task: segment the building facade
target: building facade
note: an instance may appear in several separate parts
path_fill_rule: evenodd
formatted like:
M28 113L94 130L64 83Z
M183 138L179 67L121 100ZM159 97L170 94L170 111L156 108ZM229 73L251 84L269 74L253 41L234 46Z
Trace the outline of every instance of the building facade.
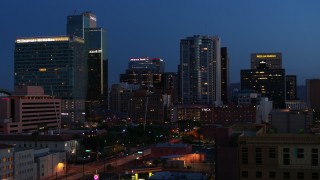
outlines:
M256 110L255 105L252 104L248 105L231 105L218 107L214 107L213 110L213 123L216 124L228 125L239 124L251 124L255 123L256 119Z
M182 104L199 104L218 105L222 105L221 96L221 59L220 38L215 36L204 36L197 35L180 40L180 63L179 67L180 85L180 96Z
M30 148L25 148L23 149L19 148L15 148L14 151L14 179L25 180L37 180L37 169L35 164L34 163L34 149Z
M107 46L107 35L106 31L102 28L85 28L85 44L87 56L87 69L88 75L86 101L86 117L92 117L103 108L106 109L108 106L108 69Z
M45 94L49 94L55 97L61 98L61 108L62 120L68 122L79 122L84 121L86 88L86 84L87 74L86 70L87 66L86 59L84 55L84 40L76 37L72 38L65 36L56 36L52 37L42 37L20 38L16 39L15 43L14 60L14 85L42 86L44 88Z
M6 144L15 145L16 148L32 148L34 149L49 148L50 151L59 152L66 152L68 157L76 155L77 152L78 154L79 147L78 140L74 139L72 135L42 135L34 136L36 135L17 134L14 134L10 135L0 135L0 143Z
M49 95L44 95L44 89L38 86L17 86L13 95L0 99L0 132L5 134L16 133L24 133L28 132L41 131L45 133L49 130L59 130L61 121L61 100Z
M212 114L213 109L211 106L203 105L185 105L175 104L170 108L172 109L170 113L171 122L184 121L199 121L205 124L211 124L213 119Z
M43 180L54 177L58 178L57 177L62 175L65 176L67 171L66 166L67 168L66 159L66 152L49 151L49 148L41 148L43 149L39 149L35 150L35 162L37 170L36 175L36 179Z
M86 12L79 15L69 15L67 18L67 22L66 29L67 35L71 37L74 36L80 37L84 39L85 37L85 28L96 28L97 26L97 20L96 15L95 15L90 12Z
M270 69L282 69L282 54L280 53L252 53L251 56L251 69L258 69L261 63L261 62L265 62L267 67Z
M0 177L1 179L12 180L14 179L14 163L13 161L14 157L13 155L14 149L12 146L4 144L0 144Z
M154 124L163 124L166 120L167 122L167 114L169 106L171 103L171 96L167 94L162 92L161 90L151 89L140 89L139 91L135 92L133 97L130 100L128 104L128 117L130 117L132 121L143 123Z
M286 75L286 100L297 100L297 76L295 75Z
M308 180L319 179L320 175L319 157L320 149L320 138L318 135L306 134L270 134L248 133L243 133L238 140L239 168L240 180L273 179L288 179L292 180L303 179Z
M125 83L120 83L122 84L113 84L110 91L110 110L117 112L126 112L128 115L132 113L133 112L129 112L129 110L132 110L133 103L133 99L134 93L140 89L140 85L137 85Z
M122 83L126 83L144 86L159 86L162 80L162 74L164 73L165 63L163 59L157 58L151 58L148 57L144 58L131 58L129 59L128 68L124 74L120 74L120 82Z
M298 110L282 109L275 109L277 110L272 110L269 115L269 121L273 128L275 128L277 133L300 133L309 132L311 127L312 127L313 121L313 115L311 110L309 109Z
M97 27L97 16L90 12L86 12L76 15L71 15L67 17L67 34L71 37L75 36L83 38L85 43L85 48L84 52L87 63L87 76L86 101L85 108L86 106L86 117L92 117L103 108L108 108L108 69L107 46L107 31L103 28Z
M241 70L241 90L253 90L258 93L260 93L262 97L268 97L274 104L273 103L274 108L284 108L285 106L286 91L285 88L285 70L283 69L272 69L268 68L266 62L260 62L259 68L257 69L253 69Z

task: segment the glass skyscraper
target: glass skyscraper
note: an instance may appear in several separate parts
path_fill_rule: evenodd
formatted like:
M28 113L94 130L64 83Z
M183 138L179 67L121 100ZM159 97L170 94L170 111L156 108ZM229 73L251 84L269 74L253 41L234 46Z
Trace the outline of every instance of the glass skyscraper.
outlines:
M221 59L220 38L215 36L205 36L198 35L191 37L187 37L186 39L182 39L180 43L180 63L179 67L180 79L180 96L182 104L204 104L213 106L214 105L221 105Z
M83 38L85 43L85 56L87 63L87 73L88 78L86 90L86 114L88 118L93 113L93 111L99 110L102 106L107 107L108 103L108 69L107 46L107 34L106 30L97 26L97 19L95 15L90 12L86 12L78 15L71 15L67 17L67 33L70 37L74 36L78 36Z
M88 81L87 96L87 100L92 101L98 101L101 103L107 103L108 91L108 70L107 47L107 35L106 31L102 28L86 28L85 31L85 44L87 52L88 72Z
M85 30L85 28L96 28L97 26L97 19L95 15L90 12L86 12L79 15L69 15L67 18L67 35L71 36L75 36L79 37L84 38Z
M63 36L55 36L51 37L42 37L20 38L16 39L15 43L14 60L14 84L17 85L42 86L45 90L45 94L51 95L62 99L61 105L61 115L62 121L70 122L71 121L84 121L84 102L86 93L87 63L84 54L84 41L82 38Z

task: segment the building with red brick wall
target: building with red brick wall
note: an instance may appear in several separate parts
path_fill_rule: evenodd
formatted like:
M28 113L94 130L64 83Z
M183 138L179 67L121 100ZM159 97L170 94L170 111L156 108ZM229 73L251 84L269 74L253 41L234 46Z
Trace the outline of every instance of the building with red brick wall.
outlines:
M229 106L218 107L214 107L213 110L213 123L216 124L232 125L238 123L255 123L256 119L256 107L253 105L227 105Z

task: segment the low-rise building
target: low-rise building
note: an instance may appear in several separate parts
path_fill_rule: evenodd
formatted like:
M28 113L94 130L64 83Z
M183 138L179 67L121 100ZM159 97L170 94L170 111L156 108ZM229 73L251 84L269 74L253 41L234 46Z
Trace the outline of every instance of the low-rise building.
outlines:
M245 132L240 135L238 140L239 170L240 180L253 180L260 179L264 180L268 179L288 179L293 180L300 179L311 180L320 178L320 163L319 159L320 147L320 136L311 134L270 134L262 133L262 131L252 132Z
M0 132L5 134L14 133L20 133L33 132L38 130L47 131L50 129L56 129L60 127L61 111L61 100L49 95L44 95L44 91L42 87L36 86L17 86L14 91L13 95L2 98L0 98Z
M12 146L5 144L0 144L0 177L1 179L12 180L14 179L14 173L13 158L14 160L13 154L14 150L13 146Z
M39 149L35 150L35 161L37 169L37 176L36 174L37 179L43 180L48 178L49 177L56 176L56 177L67 174L66 173L66 165L67 167L66 160L66 153L64 152L55 152L49 151L49 148L41 148L43 149Z
M180 104L176 104L171 107L170 117L172 122L182 121L185 120L200 121L207 124L211 124L212 122L212 107L205 105L196 104L190 105Z
M15 148L14 151L14 179L21 180L36 180L37 178L36 174L37 170L36 166L34 162L34 149L30 148L26 149L27 148Z
M273 128L275 128L277 133L299 133L308 132L312 126L313 122L313 118L312 111L307 109L303 110L299 110L281 109L275 109L277 110L272 110L269 115L269 121Z
M17 148L31 148L35 149L42 148L49 148L50 151L57 152L66 152L68 157L69 157L76 154L79 147L78 140L74 139L72 135L65 135L67 134L61 135L23 135L13 134L11 135L0 135L0 143L3 143L13 145Z

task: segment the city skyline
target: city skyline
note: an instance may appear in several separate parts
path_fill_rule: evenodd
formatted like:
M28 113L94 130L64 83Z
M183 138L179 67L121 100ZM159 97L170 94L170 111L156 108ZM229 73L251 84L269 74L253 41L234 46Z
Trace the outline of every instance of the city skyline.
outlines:
M0 36L0 64L3 68L0 72L0 87L13 90L13 70L14 42L16 38L23 37L65 35L67 19L67 15L79 14L89 10L96 15L99 26L106 29L108 33L109 84L119 83L119 76L127 67L128 59L132 57L158 57L166 61L166 72L177 72L179 61L179 41L187 36L200 35L219 36L221 40L221 46L227 47L230 59L230 83L240 82L240 69L249 69L251 53L257 53L282 52L283 66L287 74L297 75L298 85L305 85L305 79L319 78L320 74L316 71L320 66L317 61L320 54L317 48L317 43L320 39L320 22L316 21L320 13L317 9L319 2L311 1L304 3L298 1L278 2L274 0L266 2L256 2L251 0L244 2L231 1L227 2L216 2L205 0L200 4L194 1L167 1L151 2L147 1L133 2L128 1L116 2L85 2L71 1L65 2L61 0L52 2L48 1L40 2L33 0L30 1L7 2L0 7L0 13L4 19L3 24L5 25ZM13 16L8 16L8 12L14 12Z

